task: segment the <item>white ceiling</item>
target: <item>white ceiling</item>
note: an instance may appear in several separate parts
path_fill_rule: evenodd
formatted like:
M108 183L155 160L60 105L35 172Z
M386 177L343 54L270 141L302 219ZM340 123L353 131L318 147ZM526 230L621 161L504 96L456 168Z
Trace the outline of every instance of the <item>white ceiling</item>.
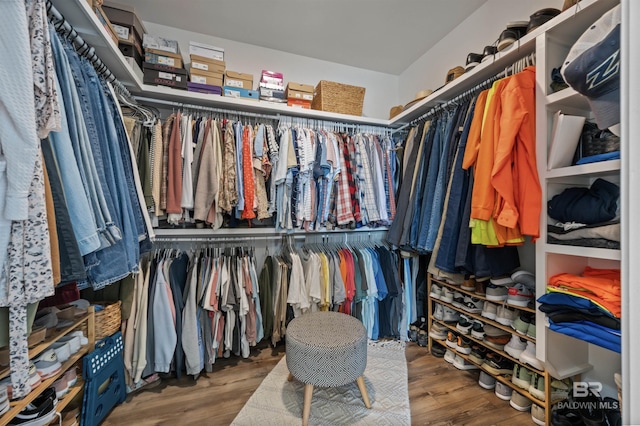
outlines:
M471 14L488 0L231 0L127 0L128 4L134 7L142 20L264 47L371 70L398 75Z

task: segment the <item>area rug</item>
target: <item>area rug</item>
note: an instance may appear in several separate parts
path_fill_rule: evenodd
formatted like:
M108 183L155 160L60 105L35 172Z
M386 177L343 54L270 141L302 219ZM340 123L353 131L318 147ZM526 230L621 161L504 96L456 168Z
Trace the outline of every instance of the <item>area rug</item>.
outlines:
M365 407L356 383L337 388L314 388L309 423L311 425L411 425L411 419L407 380L407 366L404 352L405 346L403 342L389 341L387 342L369 342L367 361L364 377L371 404L371 410ZM247 402L235 419L232 424L237 426L266 425L300 425L302 417L304 385L296 380L287 382L288 370L284 357L267 376Z

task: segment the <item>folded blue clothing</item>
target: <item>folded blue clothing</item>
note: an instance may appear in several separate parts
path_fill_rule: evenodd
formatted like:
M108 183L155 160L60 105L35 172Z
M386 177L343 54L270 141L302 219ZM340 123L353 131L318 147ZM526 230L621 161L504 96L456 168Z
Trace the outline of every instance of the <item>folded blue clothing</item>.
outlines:
M615 318L613 314L603 309L588 299L558 292L551 292L540 296L537 300L539 303L547 305L554 305L563 308L570 308L589 315L604 315ZM542 312L550 312L546 307Z
M620 331L609 329L605 327L586 321L567 322L557 323L550 321L549 328L554 331L580 339L619 353L621 352L621 335Z
M615 151L606 153L584 157L577 161L575 165L587 164L591 163L611 160L620 159L620 151Z

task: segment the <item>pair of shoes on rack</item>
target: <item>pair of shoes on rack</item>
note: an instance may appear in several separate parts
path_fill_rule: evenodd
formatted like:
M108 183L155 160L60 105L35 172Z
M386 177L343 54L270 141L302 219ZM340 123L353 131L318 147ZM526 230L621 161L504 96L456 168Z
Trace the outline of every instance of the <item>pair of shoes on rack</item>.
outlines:
M56 392L54 388L50 387L46 389L20 412L8 423L9 425L32 426L42 426L47 425L52 421L56 414L55 408L57 404Z
M29 387L29 392L41 384L42 379L34 363L30 361L29 375L29 379L27 384ZM9 400L14 400L13 394L11 377L9 376L0 381L0 388L6 389Z
M529 21L513 21L508 23L505 30L502 31L498 39L497 50L502 51L506 49L518 40L555 17L562 12L558 9L552 8L545 8L537 11L530 15Z

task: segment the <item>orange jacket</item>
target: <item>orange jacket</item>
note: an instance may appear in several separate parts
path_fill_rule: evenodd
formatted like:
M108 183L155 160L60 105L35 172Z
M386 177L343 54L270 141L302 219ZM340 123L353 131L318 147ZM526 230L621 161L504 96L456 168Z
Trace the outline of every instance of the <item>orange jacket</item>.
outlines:
M522 234L532 236L534 241L539 235L539 225L542 197L536 162L535 113L535 67L527 67L524 71L511 76L500 95L502 111L499 122L500 133L497 141L493 166L491 173L491 184L504 202L498 207L496 218L497 223L508 228L514 228L519 224Z
M610 312L616 317L619 318L621 314L621 287L620 270L612 269L596 269L587 266L581 276L567 273L561 273L550 277L547 289L551 291L556 291L578 296L588 299L601 306Z

